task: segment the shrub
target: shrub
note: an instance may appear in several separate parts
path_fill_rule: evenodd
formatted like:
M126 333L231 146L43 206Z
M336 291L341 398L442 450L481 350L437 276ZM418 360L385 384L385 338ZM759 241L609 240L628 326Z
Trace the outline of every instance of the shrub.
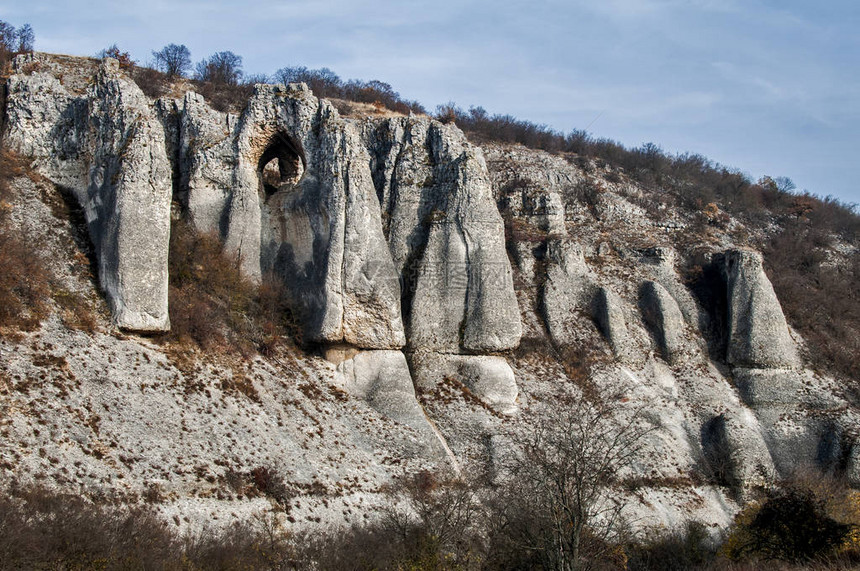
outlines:
M206 82L197 80L194 84L197 90L209 103L215 109L222 112L239 111L245 107L253 92L253 83L237 83L233 84L227 83Z
M165 340L182 344L190 343L210 352L248 355L256 351L270 353L299 335L286 300L286 294L280 281L269 275L258 287L241 274L237 261L224 254L220 240L214 236L198 234L187 222L179 221L172 226L169 256L169 300L171 331L165 336Z
M627 530L622 513L628 500L612 490L620 472L629 466L648 430L639 426L637 412L618 425L613 417L618 407L608 399L598 403L579 398L558 403L542 417L542 422L523 435L513 435L516 448L501 461L505 481L493 501L493 525L490 532L493 568L595 569L624 568L624 556L618 545Z
M11 207L12 191L10 184L14 177L23 175L25 166L18 157L0 147L0 326L30 329L36 327L47 314L49 308L48 301L51 292L50 281L51 275L40 251L31 243L22 239L18 232L13 229L8 218Z
M110 46L102 50L96 54L96 57L100 59L107 58L112 58L118 60L120 68L126 70L132 70L137 63L130 56L129 52L122 52L116 43L115 43Z
M318 97L345 99L353 102L374 104L402 114L413 112L417 114L423 114L427 112L418 102L405 100L394 90L390 84L377 80L364 81L352 79L345 82L329 68L312 69L302 66L292 66L279 69L274 76L275 80L282 83L301 82L306 83L313 93Z
M830 512L826 497L800 482L788 482L768 490L762 502L750 505L737 516L732 531L723 549L730 559L760 558L770 560L783 560L797 562L819 560L837 555L840 549L851 541L852 533L857 531L857 524L836 520Z
M689 521L684 528L658 537L652 538L640 543L633 543L627 546L628 562L627 569L631 571L683 571L706 568L715 559L716 553L708 544L709 540L705 527L699 522Z
M802 334L809 348L808 356L818 368L844 375L855 398L860 400L860 362L856 357L860 352L860 255L852 254L847 264L835 265L829 262L826 250L831 240L825 229L808 221L796 219L786 224L783 230L770 239L764 249L765 267L789 323Z
M383 524L389 528L390 537L396 538L401 552L400 559L412 566L424 569L434 569L467 568L478 559L481 548L478 531L481 523L476 491L476 487L452 475L424 471L405 477L398 486L390 490L391 500Z
M39 488L24 490L12 490L0 499L0 569L95 569L116 570L133 568L140 569L153 569L179 567L179 543L164 523L149 508L133 508L127 509L93 504L79 496L52 492Z
M135 82L147 96L154 99L162 96L168 93L170 85L170 76L154 69L143 67L135 67L132 71L132 76Z

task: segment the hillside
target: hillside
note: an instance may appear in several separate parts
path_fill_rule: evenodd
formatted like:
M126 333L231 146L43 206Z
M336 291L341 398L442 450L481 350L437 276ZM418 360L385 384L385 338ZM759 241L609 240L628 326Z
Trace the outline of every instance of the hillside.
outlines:
M478 475L494 485L516 476L503 469L521 441L556 421L557 411L584 401L611 413L613 430L635 429L638 444L606 485L640 532L683 529L688 521L700 522L715 541L758 490L807 466L860 485L858 338L858 218L839 204L718 173L714 166L653 153L650 163L592 141L533 149L489 134L456 113L445 120L317 98L305 84L248 86L235 105L217 109L186 80L143 91L140 73L115 61L36 53L18 56L6 83L3 135L0 313L0 481L6 489L39 486L130 506L147 504L181 533L270 514L290 533L343 528L377 520L388 512L393 485L419 473Z

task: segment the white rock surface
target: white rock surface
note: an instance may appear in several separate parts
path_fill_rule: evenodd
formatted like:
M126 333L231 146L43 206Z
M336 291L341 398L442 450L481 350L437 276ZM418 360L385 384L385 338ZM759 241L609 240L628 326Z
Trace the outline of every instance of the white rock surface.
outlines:
M164 130L151 105L135 83L124 77L116 60L104 59L93 84L82 96L71 95L53 75L39 72L23 73L24 67L38 61L37 54L16 59L16 74L9 80L8 123L5 140L16 151L34 159L36 168L55 183L70 188L83 208L99 264L99 281L111 307L115 323L121 328L141 332L155 332L169 329L167 302L167 264L172 186L170 163L166 154Z
M791 336L783 313L772 286L763 269L761 254L748 250L736 249L726 253L723 260L728 292L728 336L727 361L735 366L749 368L794 368L800 365L795 343Z

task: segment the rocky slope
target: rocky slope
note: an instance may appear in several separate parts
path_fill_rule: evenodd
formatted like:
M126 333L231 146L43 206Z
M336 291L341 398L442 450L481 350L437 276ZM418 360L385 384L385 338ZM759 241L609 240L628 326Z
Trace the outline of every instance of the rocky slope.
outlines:
M842 395L838 381L805 367L803 341L788 325L757 253L739 239L741 222L730 220L721 231L689 212L654 211L641 187L597 165L511 145L472 145L457 128L425 117L345 118L301 84L259 85L239 114L217 112L193 91L152 101L115 62L33 54L19 57L9 81L3 144L28 160L31 175L16 178L12 223L42 244L67 289L99 299L87 275L67 269L74 227L50 209L51 197L68 196L82 209L106 308L93 332L74 330L53 314L34 332L5 333L0 344L0 473L3 481L40 482L93 494L150 499L177 522L238 518L274 505L285 506L291 522L342 524L366 519L381 502L380 490L395 477L426 467L478 470L505 452L509 434L542 423L543 411L570 396L615 398L619 417L641 410L640 424L651 429L628 477L637 483L632 510L643 526L674 526L695 518L719 528L727 525L746 489L807 464L840 469L860 484L857 412ZM172 224L181 218L218 239L247 276L258 282L273 276L282 283L306 344L300 349L225 363L202 353L190 367L149 334L170 330L168 246ZM278 487L258 485L275 473Z

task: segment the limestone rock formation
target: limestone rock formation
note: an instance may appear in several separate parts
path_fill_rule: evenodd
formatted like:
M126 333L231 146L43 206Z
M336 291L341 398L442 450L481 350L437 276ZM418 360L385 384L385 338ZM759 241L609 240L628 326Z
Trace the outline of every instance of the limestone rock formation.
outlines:
M363 351L340 363L337 368L344 390L356 397L363 399L375 410L396 421L411 427L422 436L422 445L438 454L442 451L422 408L415 398L415 392L406 359L402 352L390 350Z
M615 293L605 287L600 287L592 302L591 311L594 318L604 336L611 346L615 355L619 357L629 357L633 351L622 299Z
M543 290L541 310L551 337L555 344L561 346L569 344L573 341L573 332L577 327L577 322L582 320L584 315L589 315L591 310L591 302L598 290L586 264L581 246L565 239L548 241L547 250L547 275Z
M662 285L653 281L646 281L640 291L640 305L645 322L649 325L655 337L661 352L668 363L676 363L682 356L685 346L685 324L684 317L676 301Z
M188 93L177 111L180 117L180 163L189 216L201 231L220 233L228 251L234 254L247 274L257 279L272 272L286 284L309 341L349 344L368 349L399 348L405 344L398 283L382 232L381 215L369 169L369 158L354 126L340 119L331 104L313 97L304 85L278 86L258 86L240 117L212 111L197 94ZM274 163L275 181L265 181L264 169Z
M439 385L446 382L460 383L487 405L497 411L506 414L514 414L517 410L518 389L512 369L504 358L495 356L456 355L429 352L420 352L412 355L411 360L415 385L420 390L431 393Z
M737 249L726 252L721 260L726 277L728 294L728 336L727 361L736 366L750 368L791 368L799 366L796 345L790 334L785 318L772 286L763 269L761 254L748 250Z
M522 329L509 260L504 245L504 227L493 198L487 167L480 149L470 145L456 127L412 117L387 119L376 125L365 125L365 139L373 158L374 181L385 215L388 244L403 287L404 312L410 347L452 353L498 351L513 348L518 344Z
M71 94L53 75L37 71L22 73L25 67L34 63L32 55L16 59L16 74L9 79L7 143L18 152L33 158L38 169L56 183L69 188L83 208L99 264L99 278L117 325L122 328L142 332L164 331L169 328L167 304L167 258L170 223L169 217L172 186L170 163L166 154L164 130L151 105L135 83L122 76L116 60L104 59L92 86L82 95Z
M735 487L751 487L768 484L776 474L774 463L764 439L758 428L758 422L749 410L742 409L736 412L732 411L720 414L704 425L702 429L702 445L705 458L712 476L718 480Z

